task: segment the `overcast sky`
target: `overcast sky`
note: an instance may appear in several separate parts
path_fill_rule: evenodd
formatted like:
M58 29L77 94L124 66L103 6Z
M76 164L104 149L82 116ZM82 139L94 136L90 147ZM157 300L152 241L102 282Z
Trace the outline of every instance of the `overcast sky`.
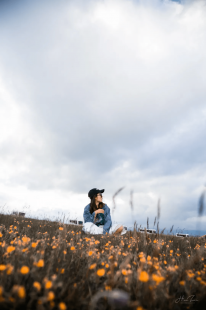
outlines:
M105 189L103 201L110 207L113 220L130 226L134 218L139 225L145 225L148 216L151 228L157 212L157 200L161 198L161 209L160 226L169 228L173 225L189 229L196 229L198 220L198 200L206 182L206 89L205 85L206 59L206 2L201 0L179 2L166 0L128 0L18 1L0 1L0 205L5 212L26 210L27 215L53 218L63 214L83 221L83 209L89 203L88 192L91 188ZM113 206L112 197L117 190L125 186L116 199L116 211L112 213ZM134 213L132 217L130 206L130 193L133 189ZM206 223L206 209L201 220L204 227Z

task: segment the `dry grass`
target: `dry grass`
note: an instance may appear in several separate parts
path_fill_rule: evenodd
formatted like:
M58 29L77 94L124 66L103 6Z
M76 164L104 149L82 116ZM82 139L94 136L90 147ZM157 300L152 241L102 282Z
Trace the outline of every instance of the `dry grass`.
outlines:
M136 232L128 232L124 236L105 235L87 235L82 232L80 227L47 221L22 218L9 215L0 215L0 309L96 309L100 310L107 309L161 309L203 309L201 302L205 304L206 280L206 243L205 238L192 237L185 239L163 234L147 235ZM174 302L183 295L185 299L191 295L195 295L194 299L199 301L193 302ZM118 290L114 295L115 289L123 290L125 294Z

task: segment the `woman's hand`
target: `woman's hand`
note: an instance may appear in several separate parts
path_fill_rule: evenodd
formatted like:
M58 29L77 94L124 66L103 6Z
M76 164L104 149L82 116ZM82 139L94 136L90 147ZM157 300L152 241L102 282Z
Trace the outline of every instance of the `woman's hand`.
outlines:
M103 213L104 215L104 210L103 209L99 209L95 211L95 215L99 213Z

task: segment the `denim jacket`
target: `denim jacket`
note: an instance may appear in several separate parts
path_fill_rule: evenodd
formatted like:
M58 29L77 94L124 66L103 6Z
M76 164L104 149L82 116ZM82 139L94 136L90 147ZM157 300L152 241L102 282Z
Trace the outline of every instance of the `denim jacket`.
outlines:
M106 232L109 233L109 230L112 225L112 222L110 212L110 208L105 204L103 207L104 213L105 224L104 224L103 229L103 233L105 236ZM91 215L90 210L90 204L88 204L84 209L83 217L84 219L84 223L89 222L91 222L95 224L94 221L95 213L94 211Z
M101 226L105 224L104 215L103 213L99 213L96 215L96 219L94 223L96 225L99 227L101 224Z

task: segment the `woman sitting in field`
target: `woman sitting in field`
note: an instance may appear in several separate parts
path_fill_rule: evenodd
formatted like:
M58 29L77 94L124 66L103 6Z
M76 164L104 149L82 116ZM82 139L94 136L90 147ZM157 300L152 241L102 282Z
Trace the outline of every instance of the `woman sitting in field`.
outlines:
M105 190L99 190L95 188L89 191L88 196L91 200L91 201L84 209L83 217L84 219L83 231L87 233L96 234L103 234L105 235L106 233L113 234L119 234L123 235L127 232L121 224L116 224L112 225L111 215L110 214L110 210L108 206L102 202L102 194Z

